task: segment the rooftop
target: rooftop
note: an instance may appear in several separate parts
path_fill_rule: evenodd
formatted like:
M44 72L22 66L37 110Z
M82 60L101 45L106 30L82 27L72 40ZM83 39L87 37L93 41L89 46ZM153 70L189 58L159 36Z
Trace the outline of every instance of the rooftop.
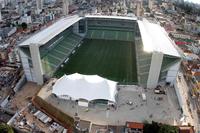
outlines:
M127 122L126 125L128 128L139 129L143 129L144 125L143 123L133 122Z
M159 25L154 23L150 23L150 22L144 19L143 21L139 20L138 19L138 23L142 39L144 47L144 50L150 52L157 51L155 52L160 52L164 54L170 55L178 57L180 57L180 55L175 47L175 46L174 42L170 39L166 31Z
M26 40L20 44L18 45L20 46L24 46L33 44L42 45L46 43L54 37L69 27L73 24L77 22L82 18L77 15L73 15L75 16L71 16L64 18L63 18L59 20L52 25L46 28L38 33L37 33Z
M76 73L75 74L67 75L62 76L61 78L57 80L53 86L52 94L53 93L60 97L64 99L68 99L64 96L68 96L73 98L71 99L78 99L76 100L83 99L87 100L89 101L97 99L102 99L109 100L113 102L115 102L116 86L117 84L118 83L113 81L105 79L99 76L95 75L84 75Z
M117 19L130 20L137 20L137 17L133 17L121 16L115 16L101 15L87 15L84 17L89 18L96 18L109 19Z

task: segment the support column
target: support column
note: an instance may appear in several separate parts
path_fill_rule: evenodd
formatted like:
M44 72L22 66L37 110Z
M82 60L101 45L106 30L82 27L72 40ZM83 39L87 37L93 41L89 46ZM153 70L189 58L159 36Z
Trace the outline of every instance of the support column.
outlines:
M77 34L78 36L79 34L79 22L75 22L77 23L73 24L73 33Z
M148 78L147 84L147 88L155 88L157 86L160 74L162 64L163 58L163 53L157 52L153 52L151 62L149 73Z
M36 81L38 85L42 85L44 81L43 80L42 67L40 55L39 48L39 46L35 44L33 44L29 46L30 50L31 56L33 67L33 72L35 79L35 83Z

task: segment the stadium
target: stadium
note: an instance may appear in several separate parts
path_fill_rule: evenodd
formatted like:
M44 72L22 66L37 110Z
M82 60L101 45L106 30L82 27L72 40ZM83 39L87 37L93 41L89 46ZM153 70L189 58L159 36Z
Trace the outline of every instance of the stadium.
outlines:
M23 66L27 80L35 82L42 85L45 79L51 77L61 77L65 74L67 75L77 73L88 75L98 75L107 79L112 80L124 85L138 85L150 88L156 87L159 82L164 81L169 83L173 83L179 68L180 60L181 59L178 50L163 28L159 25L145 19L139 20L133 17L107 16L98 16L94 15L78 16L76 15L60 19L52 25L37 33L20 44L19 45L19 49Z

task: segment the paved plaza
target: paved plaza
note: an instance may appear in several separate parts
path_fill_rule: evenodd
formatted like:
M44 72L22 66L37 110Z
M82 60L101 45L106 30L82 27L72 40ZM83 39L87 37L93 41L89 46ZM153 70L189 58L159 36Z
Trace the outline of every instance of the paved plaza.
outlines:
M126 121L132 121L139 122L150 121L148 122L154 121L177 125L175 124L180 124L181 113L177 98L175 92L174 88L166 87L167 95L155 94L153 90L151 89L138 88L137 86L118 86L119 90L117 98L117 104L116 109L112 108L108 111L106 106L100 106L100 105L88 108L79 106L75 104L76 103L71 101L60 99L51 94L52 88L48 85L43 88L37 95L54 106L58 109L73 117L75 116L75 113L77 113L81 120L90 121L95 124L104 125L124 125ZM143 92L146 96L146 101L143 100L141 95ZM128 104L131 103L133 104Z

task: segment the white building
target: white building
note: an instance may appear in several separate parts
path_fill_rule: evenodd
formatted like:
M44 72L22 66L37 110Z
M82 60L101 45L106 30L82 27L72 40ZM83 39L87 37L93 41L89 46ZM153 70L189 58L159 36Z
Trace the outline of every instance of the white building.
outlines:
M63 14L64 16L68 15L69 11L69 0L63 0Z
M11 49L9 53L8 54L9 63L21 62L20 61L20 60L17 49L15 48L16 49Z
M153 9L154 1L152 0L148 0L148 6L151 11Z
M0 21L2 21L2 17L1 10L1 6L0 8Z
M60 79L58 79L52 87L53 88L52 93L56 95L59 98L67 100L71 100L76 101L74 100L79 100L79 105L88 107L88 103L94 100L101 99L107 100L110 102L114 103L116 102L117 86L117 82L106 79L101 77L97 75L84 75L76 73L75 74L67 75L62 76ZM83 99L82 101L80 100Z
M136 8L136 16L138 17L142 16L142 10L143 6L142 8L142 2L141 1L137 1Z
M29 24L32 23L32 19L31 16L30 16L24 15L26 16L22 16L21 19L21 23L25 23Z
M0 0L0 6L1 8L5 8L6 2L5 0Z
M181 34L174 32L169 33L174 37L176 38L189 39L190 39L190 35L182 34Z
M36 5L37 13L40 13L42 11L44 2L42 1L44 0L36 0Z

